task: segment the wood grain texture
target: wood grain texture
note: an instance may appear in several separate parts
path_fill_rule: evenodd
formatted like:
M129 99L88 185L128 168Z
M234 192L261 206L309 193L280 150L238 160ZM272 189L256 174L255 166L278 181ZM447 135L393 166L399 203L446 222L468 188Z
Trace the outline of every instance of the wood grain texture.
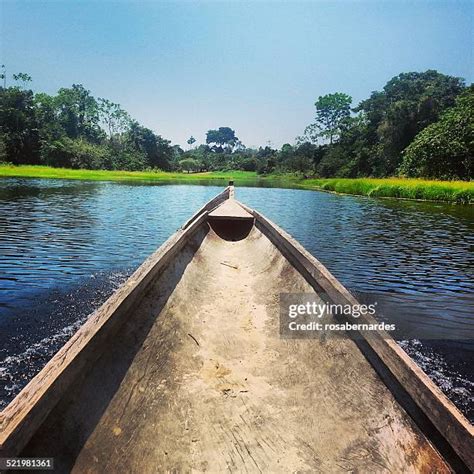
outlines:
M132 275L128 281L102 306L0 415L1 455L56 456L60 472L256 472L450 472L450 468L386 386L357 343L349 339L319 340L286 340L279 337L279 294L312 292L337 303L357 304L356 300L326 268L289 235L259 213L239 204L255 218L255 225L245 239L231 242L219 237L207 224L209 212L234 194L230 186L200 210ZM361 333L370 347L467 464L472 467L472 426L387 333ZM359 322L376 322L371 317Z
M252 220L255 218L240 206L236 201L232 199L228 199L221 204L213 210L208 214L209 218L216 219L248 220Z
M474 427L470 423L454 405L386 331L361 331L361 335L433 424L444 437L467 466L474 472ZM256 219L257 226L265 233L290 261L308 280L317 291L326 293L334 303L355 305L359 304L355 297L332 275L329 270L285 231L259 213L240 203L244 209L253 214ZM376 324L377 320L369 315L363 315L358 319L358 323Z
M45 419L51 410L61 398L75 378L99 356L106 349L105 342L118 328L133 306L145 292L148 286L176 255L196 229L206 221L208 208L213 208L228 197L230 188L227 188L191 218L183 229L179 230L172 236L133 273L129 279L99 308L19 394L0 414L0 456L13 456L18 453Z
M282 339L279 333L279 293L284 292L312 292L311 286L270 241L255 227L246 239L234 242L222 240L211 230L206 234L197 233L157 280L137 306L121 331L120 339L94 365L85 378L77 381L21 454L34 457L46 452L55 457L60 472L89 473L120 472L140 473L173 472L323 473L344 472L390 473L449 472L448 466L397 402L353 341L346 339L321 340Z

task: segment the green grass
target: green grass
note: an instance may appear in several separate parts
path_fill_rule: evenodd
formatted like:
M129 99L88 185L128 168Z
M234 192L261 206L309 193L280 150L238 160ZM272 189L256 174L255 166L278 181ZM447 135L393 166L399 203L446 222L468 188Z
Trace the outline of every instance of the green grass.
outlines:
M299 185L306 188L326 190L339 193L361 195L372 197L384 197L420 200L440 201L461 204L474 204L474 182L458 181L441 181L418 179L392 178L361 178L357 179L335 178L328 179L308 179Z
M474 204L474 182L454 181L439 181L418 179L388 178L379 179L371 178L350 179L342 178L318 179L304 179L291 174L273 175L262 177L253 172L235 171L196 173L171 173L156 171L131 172L127 171L78 170L40 166L22 166L0 165L0 177L23 177L111 181L150 181L184 183L204 183L214 182L223 185L231 179L242 185L256 185L311 189L373 197L384 197L448 202L460 204Z
M229 172L181 173L171 173L159 171L114 171L55 168L44 166L24 166L0 165L0 176L7 177L20 177L43 178L107 181L128 181L135 180L176 181L183 182L205 180L258 180L258 175L254 172L235 171Z

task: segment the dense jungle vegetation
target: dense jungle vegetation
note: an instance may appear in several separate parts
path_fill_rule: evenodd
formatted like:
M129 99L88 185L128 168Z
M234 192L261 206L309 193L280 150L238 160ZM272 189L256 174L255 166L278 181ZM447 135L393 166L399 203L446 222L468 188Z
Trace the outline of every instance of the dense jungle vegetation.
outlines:
M31 90L31 76L22 72L9 78L3 69L0 91L0 161L17 165L39 165L77 169L142 171L152 170L192 172L233 170L254 171L261 175L295 172L308 177L321 178L335 177L344 178L381 177L393 176L472 180L474 147L474 85L467 87L461 78L445 75L433 70L403 73L389 80L381 91L375 91L366 99L354 105L350 96L341 92L320 96L315 103L315 119L292 144L285 144L278 150L269 145L257 149L247 148L238 138L232 128L223 126L207 132L204 144L197 145L197 139L191 136L184 147L176 145L133 119L120 105L104 98L96 98L83 85L75 84L52 95Z

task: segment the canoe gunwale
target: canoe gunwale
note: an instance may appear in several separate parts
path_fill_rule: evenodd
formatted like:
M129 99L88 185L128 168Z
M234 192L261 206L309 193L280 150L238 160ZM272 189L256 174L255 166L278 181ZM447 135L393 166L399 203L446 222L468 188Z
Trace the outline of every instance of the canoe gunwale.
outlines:
M208 214L227 199L234 199L234 187L229 186L195 213L189 220L149 257L140 266L110 297L65 344L42 369L0 414L0 456L15 456L21 451L80 374L106 350L105 343L119 329L136 300L148 290L151 284L167 266L201 226L210 220ZM374 354L380 364L402 388L440 434L459 458L470 470L474 472L474 448L473 443L474 427L396 342L390 335L383 331L373 331L361 334L365 344ZM355 305L359 301L328 271L326 267L286 232L261 214L239 202L235 202L254 217L254 224L279 250L288 261L294 266L316 291L325 293L334 303ZM378 322L370 316L360 316L359 322L373 324ZM364 349L358 344L361 351L374 367Z
M234 191L233 186L228 186L224 191L219 194L209 201L194 214L182 227L183 230L187 229L200 215L206 214L210 212L223 202L228 199L232 199L234 195Z
M144 293L159 274L185 245L202 224L206 222L209 211L228 199L232 190L228 187L206 204L139 266L137 270L99 307L42 369L20 392L0 414L0 456L14 456L20 452L82 371L86 367L99 357L105 349L101 343L111 337L119 328L128 312L138 297Z
M361 336L383 365L407 393L416 405L424 414L463 462L474 473L474 427L469 421L447 397L440 389L386 331L376 331L360 331ZM331 274L329 270L290 235L274 223L258 212L239 202L244 209L255 217L255 224L279 249L290 262L307 280L315 290L325 292L334 303L355 305L359 304L356 298ZM359 323L375 324L379 321L369 315L361 315L358 319ZM359 349L364 353L363 349L359 345Z

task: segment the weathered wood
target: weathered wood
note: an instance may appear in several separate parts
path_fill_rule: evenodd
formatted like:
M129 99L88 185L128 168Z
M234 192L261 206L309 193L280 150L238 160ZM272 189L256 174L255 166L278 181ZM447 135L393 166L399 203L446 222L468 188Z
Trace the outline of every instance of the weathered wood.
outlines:
M358 304L355 298L325 267L288 234L259 213L233 200L233 185L204 206L132 275L128 281L100 308L0 415L0 455L27 455L58 455L65 469L80 472L120 471L139 472L209 470L272 471L306 470L328 472L343 470L398 472L449 472L448 466L384 384L356 342L344 339L324 344L314 340L286 341L278 336L278 295L283 292L303 293L314 290L319 296L340 304ZM372 350L471 470L473 427L387 333L361 333ZM249 235L237 242L223 240L206 223L224 201L232 206L221 205L221 216L243 215L256 222ZM376 323L373 318L360 316L359 322Z
M386 331L360 331L363 337L394 376L469 468L474 471L474 427L470 423L455 406L396 342ZM259 213L241 204L244 209L255 217L257 224L290 261L307 279L317 291L324 291L334 303L355 305L359 304L355 297L334 277L324 265L312 255L285 231ZM379 321L369 315L361 315L358 319L358 323L375 324Z
M120 332L120 344L111 344L84 379L77 381L21 454L27 457L47 452L56 459L58 469L64 472L117 472L144 473L167 472L375 472L450 472L446 463L399 404L352 340L339 338L323 343L317 340L286 340L279 335L279 293L312 292L312 287L262 232L254 227L248 237L239 241L225 241L210 229L203 237L200 230L179 254L133 311Z
M11 456L19 452L42 423L72 382L85 367L90 365L106 348L102 345L118 328L131 308L146 291L149 285L182 248L195 230L207 220L207 210L211 209L227 198L229 194L229 187L202 208L187 222L185 227L179 230L173 235L133 273L130 277L88 320L5 409L0 414L0 455Z
M233 195L234 189L233 191L233 186L228 186L224 191L208 202L195 213L194 216L189 219L182 227L182 229L186 229L197 217L202 215L207 212L215 208L220 204L229 199L231 195Z
M251 214L242 208L236 201L232 199L228 199L221 204L209 213L209 218L215 219L236 220L253 220L254 218Z

